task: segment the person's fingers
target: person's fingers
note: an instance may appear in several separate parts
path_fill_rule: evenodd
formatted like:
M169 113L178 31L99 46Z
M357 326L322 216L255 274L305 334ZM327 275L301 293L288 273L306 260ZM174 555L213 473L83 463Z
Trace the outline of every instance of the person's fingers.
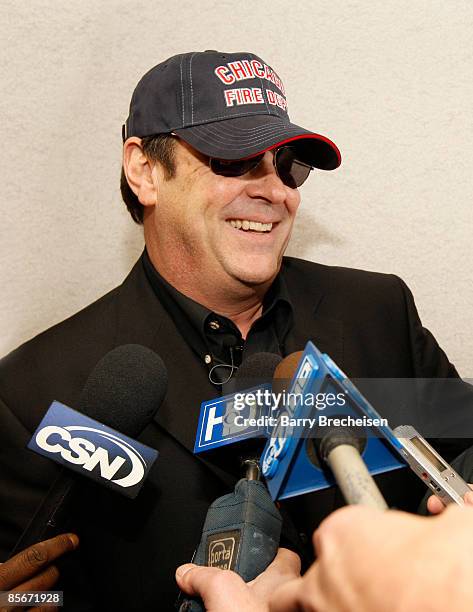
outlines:
M242 579L234 572L217 568L212 568L188 563L177 568L176 573L176 581L180 589L191 595L200 595L204 597L206 593L210 593L215 592L222 588L227 590L232 587L234 582L243 583Z
M336 510L323 520L313 534L312 539L315 552L317 557L328 557L334 554L336 555L340 545L353 535L353 526L356 525L356 533L361 535L364 532L370 532L373 526L382 514L380 510L360 505L350 505Z
M279 548L277 555L265 571L266 575L272 574L282 576L288 576L292 578L298 577L300 575L301 565L301 558L294 552L285 548Z
M50 565L39 574L27 581L21 584L16 588L12 589L11 592L18 593L24 593L40 591L48 591L53 587L59 577L59 571L54 565ZM57 606L49 606L45 607L33 608L38 612L49 612L57 610ZM29 606L18 606L20 607L9 608L10 612L20 612L26 609L30 610ZM4 608L0 608L0 612L2 612Z
M77 547L79 542L78 537L74 534L61 534L51 539L37 543L22 551L4 563L0 565L0 591L11 590L24 582L34 576L53 561L65 553L73 550Z
M176 581L180 589L192 596L200 596L208 607L215 610L224 605L226 610L256 610L255 606L259 604L263 607L276 587L288 580L292 580L300 574L300 560L298 555L287 549L279 549L275 558L265 571L246 585L239 575L232 571L198 566L189 563L181 566L176 570Z
M262 605L266 605L274 591L277 587L300 576L300 568L301 564L299 556L295 553L285 548L281 548L272 562L262 573L253 580L247 583L253 595Z
M300 597L304 587L304 580L300 577L288 581L277 588L273 593L269 601L269 612L300 612Z
M434 515L439 514L445 510L445 506L443 502L435 495L432 495L428 498L427 503L427 508L430 513Z
M191 564L186 564L176 570L176 580L181 590L192 596L199 596L203 601L206 609L212 612L224 610L228 612L241 612L245 611L260 612L266 610L254 596L252 592L240 576L233 571L199 566Z
M428 511L432 514L437 514L442 513L446 506L436 495L431 495L427 501L427 507ZM473 491L470 493L465 493L464 500L467 505L473 505ZM468 482L468 486L473 489L473 484Z
M53 565L48 567L35 577L24 583L23 583L17 588L11 590L12 593L27 593L39 591L48 591L56 582L59 576L59 570ZM8 609L9 612L21 612L27 609L31 612L54 612L59 609L55 606L45 606L30 608L26 603L26 606L22 605ZM0 612L3 612L6 608L1 607Z
M193 564L186 564L178 568L176 572L176 580L180 589L193 596L198 595L208 602L212 598L212 604L215 604L217 595L225 596L229 607L231 601L238 602L238 606L249 605L254 606L253 596L259 602L266 601L277 586L287 580L295 579L300 573L300 559L298 555L287 549L280 549L273 561L263 573L254 580L245 584L240 576L233 571L197 566ZM247 587L252 587L250 591Z
M187 586L189 583L189 577L185 578L185 575L193 569L200 566L191 563L185 563L179 566L176 571L176 579L177 585L180 589L185 590L184 586Z
M59 577L59 569L54 565L50 565L38 574L14 588L10 590L17 592L47 591L56 583Z

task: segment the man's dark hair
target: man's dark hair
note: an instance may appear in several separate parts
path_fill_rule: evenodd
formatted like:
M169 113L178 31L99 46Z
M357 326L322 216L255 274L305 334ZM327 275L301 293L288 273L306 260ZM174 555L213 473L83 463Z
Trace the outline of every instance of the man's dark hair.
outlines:
M175 139L170 134L160 134L152 136L144 137L141 141L143 152L148 159L152 162L158 162L163 166L165 173L165 178L169 181L175 174L175 165L174 161ZM129 186L123 168L121 169L120 187L122 198L126 205L134 221L139 224L143 224L144 208Z

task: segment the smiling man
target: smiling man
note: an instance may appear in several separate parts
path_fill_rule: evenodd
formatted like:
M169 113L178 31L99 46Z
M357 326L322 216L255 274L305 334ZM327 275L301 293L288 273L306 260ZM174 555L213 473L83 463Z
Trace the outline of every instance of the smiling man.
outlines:
M175 169L172 180L166 180L162 169L150 163L143 152L138 138L129 138L125 144L124 166L129 185L137 194L144 207L144 231L147 250L154 267L176 289L207 308L233 320L245 338L252 323L261 313L263 298L279 271L283 254L288 243L300 199L299 191L284 184L278 175L274 160L278 153L288 158L295 155L295 149L282 146L275 155L271 150L251 159L231 164L202 155L175 135L169 138L167 146L171 147ZM223 176L214 172L216 162L220 172L234 171L239 165L248 170L241 176ZM299 163L292 159L285 162L294 166Z
M209 504L231 490L240 475L236 461L195 457L193 452L200 402L222 394L225 384L245 357L265 350L283 356L302 349L310 339L354 378L456 377L456 372L430 333L421 326L411 294L403 282L395 276L326 266L284 256L301 198L298 189L313 171L337 169L341 159L338 149L328 138L290 123L282 80L270 66L253 54L207 51L174 56L153 68L140 80L132 96L129 116L123 128L122 196L134 220L144 226L145 250L123 284L77 314L25 344L2 360L0 367L0 448L3 453L0 475L0 561L4 561L56 473L56 467L23 449L54 398L74 408L87 376L101 357L117 346L130 343L146 345L160 354L169 372L169 391L154 421L145 430L139 440L160 450L160 456L136 500L126 500L107 490L97 489L79 499L71 522L81 541L77 566L63 571L68 609L170 610L176 597L175 568L192 558ZM285 503L284 545L303 552L316 525L343 501L332 489ZM378 483L391 506L415 509L420 495L415 478L403 470L378 477ZM26 576L15 569L19 585Z
M290 123L281 78L258 57L247 53L228 54L209 51L175 56L152 69L141 79L133 95L128 119L124 127L124 174L122 184L124 196L135 219L143 222L147 252L155 270L178 291L211 311L224 315L235 324L244 339L255 320L261 316L264 298L280 269L300 201L298 189L313 168L334 169L340 164L340 153L331 140ZM242 347L241 337L236 345Z

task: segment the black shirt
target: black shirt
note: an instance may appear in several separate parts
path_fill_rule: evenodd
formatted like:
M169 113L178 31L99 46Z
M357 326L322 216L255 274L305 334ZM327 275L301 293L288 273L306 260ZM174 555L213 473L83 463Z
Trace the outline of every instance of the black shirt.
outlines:
M173 320L177 328L192 349L209 368L209 379L215 384L223 384L229 380L243 360L252 355L263 351L286 356L284 341L293 324L293 307L282 275L278 274L265 296L263 301L261 317L254 321L245 340L232 320L207 308L181 293L166 281L154 267L145 248L142 257L143 266L148 279L159 300Z

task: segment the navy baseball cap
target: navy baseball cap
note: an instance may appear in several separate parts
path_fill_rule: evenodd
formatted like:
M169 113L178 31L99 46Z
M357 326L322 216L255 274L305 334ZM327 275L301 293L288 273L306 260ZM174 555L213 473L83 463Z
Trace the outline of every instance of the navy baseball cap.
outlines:
M144 75L134 90L131 101L129 115L123 127L123 141L132 136L143 137L166 133L174 133L204 155L229 160L248 158L282 145L289 144L296 147L301 160L315 167L326 170L336 169L341 164L341 155L335 144L328 138L291 123L288 114L284 85L275 71L259 57L250 53L229 53L214 51L204 51L176 55L155 66Z

